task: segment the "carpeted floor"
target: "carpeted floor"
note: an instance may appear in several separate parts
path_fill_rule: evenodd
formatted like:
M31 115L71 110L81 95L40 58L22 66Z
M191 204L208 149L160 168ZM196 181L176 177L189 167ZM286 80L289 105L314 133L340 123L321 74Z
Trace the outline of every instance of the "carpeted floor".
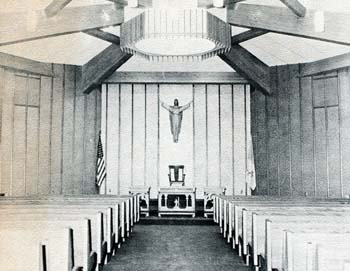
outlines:
M103 271L124 271L128 270L137 271L158 271L162 270L171 271L179 270L184 271L224 271L228 270L232 271L246 271L250 270L235 253L220 235L218 226L199 225L143 225L137 224L131 237L122 246L117 253L105 267Z

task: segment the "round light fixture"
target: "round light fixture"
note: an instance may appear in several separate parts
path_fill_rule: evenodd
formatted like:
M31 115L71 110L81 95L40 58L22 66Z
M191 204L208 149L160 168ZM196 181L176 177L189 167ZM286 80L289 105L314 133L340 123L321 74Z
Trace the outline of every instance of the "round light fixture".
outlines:
M160 61L165 61L169 60L174 61L203 60L229 50L231 45L231 29L228 24L203 9L177 10L162 10L150 9L121 25L121 49L125 52L132 54L141 56L149 60Z

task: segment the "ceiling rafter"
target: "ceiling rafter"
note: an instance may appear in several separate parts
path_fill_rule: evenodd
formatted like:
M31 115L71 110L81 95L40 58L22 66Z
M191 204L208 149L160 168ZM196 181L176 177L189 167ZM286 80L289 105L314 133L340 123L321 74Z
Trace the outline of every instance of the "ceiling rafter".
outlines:
M35 12L34 20L35 22L35 29L28 29L27 13L3 13L0 19L0 46L50 37L81 32L86 30L118 25L122 24L124 20L124 10L117 8L115 4L104 4L102 5L95 5L79 7L66 8L60 12L60 14L51 18L46 17L45 13L39 11Z
M269 32L265 30L256 29L252 29L247 31L246 31L239 34L235 35L231 37L231 43L234 44L238 44L251 39L258 37L267 33Z
M303 5L297 0L279 0L284 4L298 16L300 17L304 17L306 14L306 7Z
M59 13L62 9L68 5L72 0L53 0L45 9L46 16L48 17L52 17Z
M88 62L82 66L78 77L80 93L84 93L86 94L90 93L93 89L97 87L116 70L128 60L132 55L126 53L121 50L119 45L112 44Z
M111 33L103 31L104 30L98 29L94 29L85 31L82 32L91 36L95 37L108 42L118 45L120 44L120 37L117 36Z
M234 9L227 9L227 22L235 26L260 29L272 32L295 36L302 37L346 45L350 45L350 37L349 33L350 25L350 13L329 12L331 11L324 12L325 32L316 32L315 19L316 11L310 11L303 17L298 17L291 13L289 9L284 7L258 5L241 3L236 5Z
M271 71L269 66L264 63L240 45L234 44L236 45L232 45L231 50L218 56L242 76L246 79L256 88L261 91L265 94L270 95L272 92L270 77L271 79Z

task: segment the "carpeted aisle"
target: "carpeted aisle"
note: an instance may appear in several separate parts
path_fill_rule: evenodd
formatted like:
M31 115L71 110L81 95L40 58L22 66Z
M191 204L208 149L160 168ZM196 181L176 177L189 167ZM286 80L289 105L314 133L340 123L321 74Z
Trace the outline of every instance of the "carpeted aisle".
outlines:
M140 270L145 271L156 271L161 270L172 271L176 270L187 271L213 271L224 271L228 270L241 271L246 271L250 270L232 250L229 244L227 244L218 231L218 226L178 225L139 225L135 226L132 236L122 246L103 270L108 271L123 271L128 270L136 271Z

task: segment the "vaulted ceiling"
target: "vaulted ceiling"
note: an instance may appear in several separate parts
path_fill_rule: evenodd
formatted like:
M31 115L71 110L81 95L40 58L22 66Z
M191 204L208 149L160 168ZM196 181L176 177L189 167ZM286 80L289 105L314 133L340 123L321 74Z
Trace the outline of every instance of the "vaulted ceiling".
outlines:
M269 66L285 64L308 62L350 52L350 46L276 33L267 33L243 42L239 44ZM11 54L45 62L61 63L83 65L108 47L111 43L81 32L63 35L0 46L0 51ZM203 62L187 63L163 63L149 62L137 57L132 57L118 70L125 71L207 71L209 66L212 71L232 71L232 68L218 57ZM0 14L22 13L26 15L28 20L32 11L44 10L53 0L33 0L29 1L17 0L2 0L2 6ZM347 11L350 15L350 1L344 0L298 0L301 4L305 6L307 10L319 10L343 13ZM256 12L257 19L250 14L241 14L247 17L244 23L255 23L259 16L259 11L264 7L279 7L287 9L283 2L278 0L249 0L241 2L243 7L261 7ZM108 5L112 5L110 1L96 0L72 0L65 9L77 7L99 6L104 8ZM207 3L208 10L224 20L231 17L224 8L218 9L211 6L209 1L203 0L198 2ZM135 14L142 12L146 8L141 6L136 9L125 7L125 19L131 18ZM7 26L5 20L0 18L0 32L5 30L9 31L16 26ZM103 28L104 31L119 35L119 26ZM250 29L232 26L233 36ZM281 22L273 18L276 24L283 23L283 17ZM291 16L296 16L292 10L288 10ZM76 24L80 23L79 18L76 18ZM170 3L172 1L162 0Z

